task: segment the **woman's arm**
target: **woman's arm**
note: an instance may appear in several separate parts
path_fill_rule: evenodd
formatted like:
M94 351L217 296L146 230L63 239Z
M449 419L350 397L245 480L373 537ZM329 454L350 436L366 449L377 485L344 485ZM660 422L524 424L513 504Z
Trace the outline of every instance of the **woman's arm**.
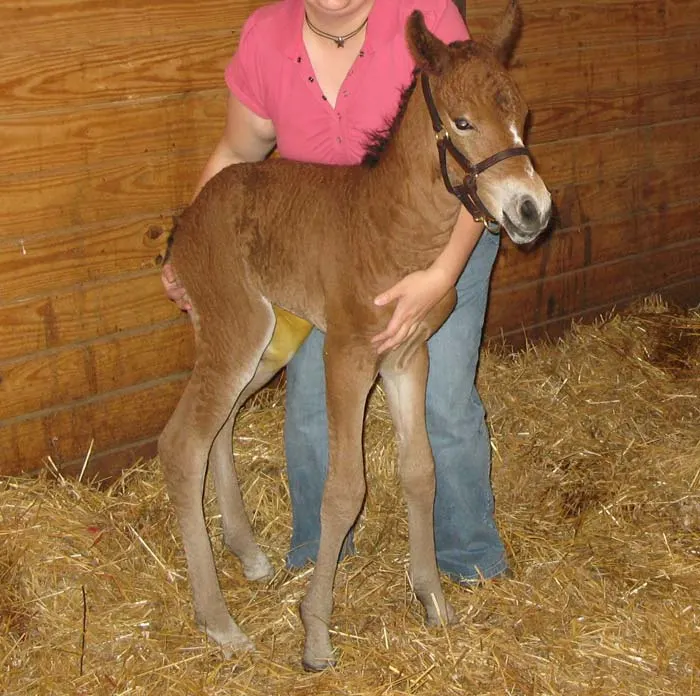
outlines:
M243 162L261 161L266 157L275 145L275 130L272 121L263 119L248 108L234 94L229 94L224 132L221 137L205 166L195 191L194 198L207 182L212 177L228 165Z

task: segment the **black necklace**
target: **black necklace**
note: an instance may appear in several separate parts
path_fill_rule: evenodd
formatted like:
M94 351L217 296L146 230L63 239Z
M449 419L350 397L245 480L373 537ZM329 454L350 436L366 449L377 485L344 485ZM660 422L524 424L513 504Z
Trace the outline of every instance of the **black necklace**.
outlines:
M364 19L364 20L359 27L347 34L338 36L325 32L315 26L310 20L307 13L305 11L305 20L310 30L319 36L333 41L338 48L343 48L346 41L359 34L365 27L368 21L368 17Z

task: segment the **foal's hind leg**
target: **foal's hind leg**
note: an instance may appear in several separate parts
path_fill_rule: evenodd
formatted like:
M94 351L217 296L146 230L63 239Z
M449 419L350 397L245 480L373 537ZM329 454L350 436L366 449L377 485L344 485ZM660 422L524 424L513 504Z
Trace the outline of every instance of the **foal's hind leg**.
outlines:
M450 623L454 618L454 610L445 600L438 573L435 550L433 516L435 488L434 462L427 434L425 419L426 388L428 371L428 355L425 343L421 343L404 363L400 354L389 355L380 369L389 406L397 434L399 463L399 469L408 511L410 558L410 573L414 591L426 610L428 625L438 625L443 622Z
M243 505L234 465L232 442L233 427L236 414L247 398L259 390L280 370L287 364L311 330L311 324L279 307L273 307L275 318L274 333L256 370L255 375L236 403L226 424L215 441L210 457L210 464L215 478L217 495L222 516L222 523L225 545L241 560L246 577L250 580L263 580L272 576L273 568L255 540Z
M226 424L219 433L212 448L209 461L215 482L218 502L222 517L222 526L225 545L242 563L245 576L249 580L264 580L270 578L274 571L267 557L262 551L256 541L245 510L236 474L233 454L232 437L235 418L238 411L244 402L266 384L274 376L276 369L266 369L261 361L252 380L239 397Z
M376 375L376 359L371 348L357 351L350 346L335 345L329 331L326 338L326 352L327 404L329 432L329 469L322 500L320 545L316 564L307 593L302 603L301 612L306 634L302 665L308 670L321 670L335 664L328 628L332 612L334 579L342 543L360 512L366 490L362 446L362 431L366 398Z
M251 649L253 645L230 616L219 586L211 547L205 523L202 501L207 460L213 441L230 416L232 406L250 381L272 332L274 321L270 306L262 302L247 310L248 321L245 332L237 332L221 318L202 326L197 347L197 360L191 378L179 403L159 440L159 452L170 497L180 525L193 595L196 620L209 636L221 646L227 656L236 650Z

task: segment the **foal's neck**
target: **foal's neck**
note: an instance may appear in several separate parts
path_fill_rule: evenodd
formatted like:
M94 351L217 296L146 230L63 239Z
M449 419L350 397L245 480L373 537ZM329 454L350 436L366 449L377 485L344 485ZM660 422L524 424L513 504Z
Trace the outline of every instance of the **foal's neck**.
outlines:
M444 246L455 224L460 208L460 202L446 190L440 172L439 157L429 112L420 90L414 89L408 98L401 120L379 161L375 168L370 186L387 190L388 196L377 196L377 204L381 203L393 216L395 232L405 243L412 234L421 237L421 247L429 242L429 238L438 246Z

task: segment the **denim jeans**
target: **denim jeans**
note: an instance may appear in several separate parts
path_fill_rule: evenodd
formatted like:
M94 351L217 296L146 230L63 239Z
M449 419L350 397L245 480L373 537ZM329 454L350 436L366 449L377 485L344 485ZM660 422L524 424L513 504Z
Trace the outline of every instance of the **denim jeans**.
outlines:
M427 429L436 465L436 494L434 515L436 551L439 569L456 580L466 582L498 575L507 569L506 553L494 522L494 503L490 480L490 445L483 407L475 385L475 380L491 271L499 246L499 236L484 232L457 284L457 306L446 322L428 341L430 361L426 409ZM323 362L323 334L315 329L288 365L285 441L289 485L293 511L293 531L287 565L291 568L301 567L308 561L315 561L320 538L320 508L327 467L328 449ZM343 554L353 551L352 532L346 541Z

